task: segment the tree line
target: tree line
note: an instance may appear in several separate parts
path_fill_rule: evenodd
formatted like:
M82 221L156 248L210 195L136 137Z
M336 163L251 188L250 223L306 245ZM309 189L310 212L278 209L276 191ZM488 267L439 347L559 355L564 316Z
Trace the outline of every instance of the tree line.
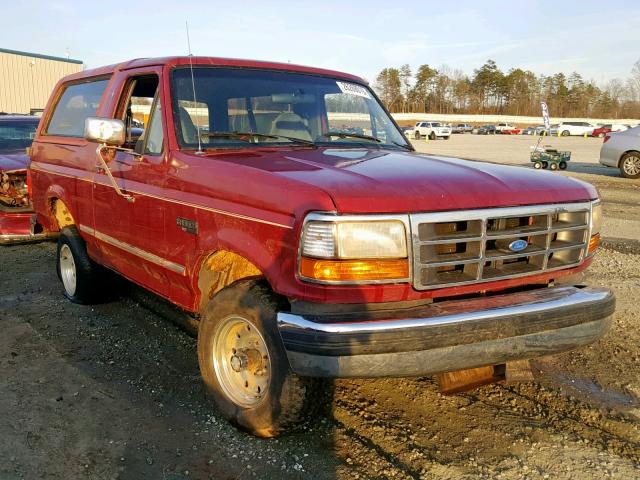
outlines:
M552 117L640 118L640 59L632 68L630 77L624 80L614 79L602 85L585 79L576 71L570 74L538 75L531 71L515 68L503 73L494 60L489 60L471 75L445 66L436 69L426 64L420 65L414 73L408 63L398 68L390 67L384 69L377 75L374 88L388 109L393 113L476 114L497 114L523 116L541 116L540 101L546 101Z

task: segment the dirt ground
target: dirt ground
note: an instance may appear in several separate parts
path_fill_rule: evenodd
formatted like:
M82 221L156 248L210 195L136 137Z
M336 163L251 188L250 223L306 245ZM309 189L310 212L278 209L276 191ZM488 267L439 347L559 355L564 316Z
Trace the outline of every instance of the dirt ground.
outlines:
M640 183L619 178L617 171L596 166L599 143L590 139L553 139L577 153L567 173L598 185L605 203L604 243L589 272L588 282L613 288L619 300L611 331L599 342L581 350L534 361L535 382L511 385L497 384L454 396L442 396L430 378L337 381L327 387L327 410L298 432L277 440L258 440L227 425L208 402L198 372L194 338L150 309L152 305L137 295L126 295L97 306L77 306L64 299L54 269L55 245L51 243L0 248L0 479L241 479L245 478L288 479L448 478L563 479L640 478L640 315L637 303L640 290ZM465 136L418 145L434 154L453 154L448 150L462 149L458 156L525 165L531 138Z

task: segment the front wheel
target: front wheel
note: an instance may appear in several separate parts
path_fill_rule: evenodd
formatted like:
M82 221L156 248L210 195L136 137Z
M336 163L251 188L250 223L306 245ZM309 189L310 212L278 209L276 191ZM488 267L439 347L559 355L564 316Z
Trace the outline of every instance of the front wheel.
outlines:
M559 166L560 170L565 170L567 168L567 164L566 161L561 161L560 163L559 161Z
M558 170L559 167L558 164L559 163L553 162L549 164L549 166L550 170L554 170L552 171Z
M290 369L285 350L277 329L276 318L279 307L284 307L265 282L254 280L243 280L223 289L209 302L202 315L198 335L198 358L201 373L210 394L222 415L233 424L257 436L267 438L277 436L290 430L309 417L309 410L319 405L318 390L319 380L295 375Z
M626 178L635 179L640 178L640 152L630 152L622 156L620 163L620 169L622 176Z
M436 140L437 136L436 136L435 132L431 132L429 135L429 139L432 140Z
M534 168L537 169L542 169L542 163L538 161L534 163Z

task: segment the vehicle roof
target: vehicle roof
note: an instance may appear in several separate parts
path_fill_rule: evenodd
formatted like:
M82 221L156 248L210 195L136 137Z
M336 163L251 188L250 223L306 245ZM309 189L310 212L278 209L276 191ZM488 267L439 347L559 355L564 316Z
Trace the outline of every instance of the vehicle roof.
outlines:
M358 76L332 70L285 63L229 58L194 56L195 57L181 56L173 56L171 57L145 58L135 59L116 64L86 70L65 77L65 81L82 79L95 76L106 75L119 71L152 66L166 66L171 67L191 65L200 66L208 66L263 69L313 74L343 78L365 84L369 83Z
M4 114L0 114L0 122L33 122L37 123L40 121L40 117L31 115Z

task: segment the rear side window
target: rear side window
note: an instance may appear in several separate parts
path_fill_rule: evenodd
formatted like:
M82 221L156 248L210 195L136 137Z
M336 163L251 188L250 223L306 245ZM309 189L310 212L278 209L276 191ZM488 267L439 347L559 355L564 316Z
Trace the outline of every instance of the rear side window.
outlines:
M110 79L102 79L100 80L77 84L73 84L66 87L55 107L46 131L47 135L55 135L69 137L77 137L82 138L84 135L84 126L86 118L95 116L103 93Z

